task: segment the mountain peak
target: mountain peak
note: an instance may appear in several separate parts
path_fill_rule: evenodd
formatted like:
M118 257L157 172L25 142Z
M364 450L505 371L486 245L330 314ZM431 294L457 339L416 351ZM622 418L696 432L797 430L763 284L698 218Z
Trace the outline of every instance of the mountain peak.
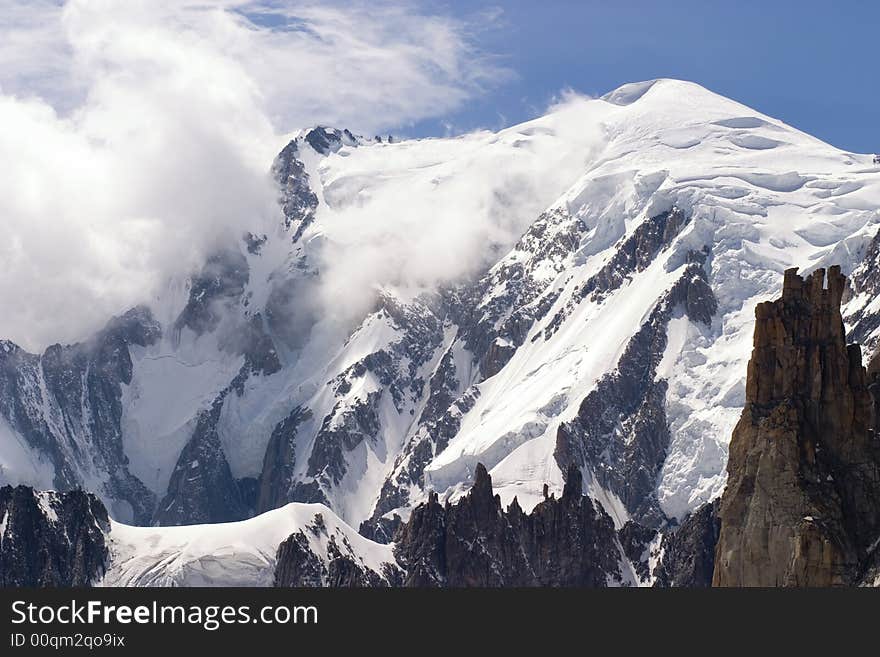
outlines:
M678 93L701 93L723 98L700 84L690 81L672 78L657 78L649 80L626 83L601 96L600 99L615 105L622 106L634 104L653 91L660 91Z
M637 101L645 95L660 79L624 84L600 97L601 99L613 104L622 106L629 105Z
M305 132L303 139L307 143L318 153L322 155L328 155L337 151L344 146L356 146L361 143L363 138L358 138L347 129L340 129L319 125Z

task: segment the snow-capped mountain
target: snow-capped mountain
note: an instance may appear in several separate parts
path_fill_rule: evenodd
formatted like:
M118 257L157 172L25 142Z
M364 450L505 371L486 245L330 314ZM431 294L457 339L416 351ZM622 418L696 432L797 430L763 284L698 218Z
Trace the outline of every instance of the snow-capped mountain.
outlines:
M578 466L587 492L621 530L631 519L652 530L674 524L722 493L728 441L742 410L756 305L779 294L783 271L840 264L852 280L844 315L853 337L875 350L880 332L877 266L880 220L880 168L870 156L843 152L780 122L688 82L660 80L626 85L598 99L571 98L542 118L497 132L481 132L457 138L389 141L324 127L301 132L281 151L272 168L281 206L274 226L259 225L153 301L110 321L102 332L81 343L30 354L10 342L0 343L0 482L66 490L80 486L99 495L110 511L118 551L142 540L156 545L155 562L165 562L188 530L128 527L245 521L255 561L314 519L284 505L324 505L333 514L332 529L353 544L366 535L372 555L431 493L454 502L472 488L478 463L485 464L504 507L515 499L526 514L545 500L544 484L560 496L569 465ZM375 243L376 225L400 230ZM117 569L118 582L143 581ZM172 575L153 573L154 581L173 581Z

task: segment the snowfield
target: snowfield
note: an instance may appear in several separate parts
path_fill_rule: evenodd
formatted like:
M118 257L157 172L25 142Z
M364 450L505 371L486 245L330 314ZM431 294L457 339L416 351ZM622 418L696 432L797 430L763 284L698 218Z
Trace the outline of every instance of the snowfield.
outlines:
M379 545L364 538L323 505L291 503L283 507L241 522L154 528L128 526L112 520L109 535L110 564L100 584L104 586L272 586L278 546L292 534L301 530L308 540L309 549L327 564L329 537L336 537L337 545L350 547L358 562L376 572L382 572L383 563L395 564L391 545ZM324 527L322 531L311 531L316 522Z

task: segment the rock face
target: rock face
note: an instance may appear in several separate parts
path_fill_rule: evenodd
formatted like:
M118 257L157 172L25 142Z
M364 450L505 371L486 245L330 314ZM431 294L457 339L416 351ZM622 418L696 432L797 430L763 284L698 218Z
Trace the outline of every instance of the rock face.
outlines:
M558 292L548 288L553 279L548 279L547 270L558 274L564 271L566 260L577 250L582 236L587 229L583 223L561 209L555 209L541 214L522 236L513 249L526 257L502 261L473 286L457 292L457 303L451 302L457 323L461 325L464 345L473 355L483 379L489 378L499 372L524 342L532 325L546 314L558 297Z
M295 444L298 428L301 423L311 417L310 412L298 406L273 430L264 458L264 463L260 479L256 505L259 512L282 506L285 502L284 496L291 487L293 476L293 469L296 463Z
M221 320L238 301L244 292L249 276L247 260L239 251L230 249L217 252L210 256L201 271L192 277L188 301L175 323L175 330L179 332L185 326L198 334L210 332L216 329Z
M274 583L275 587L333 587L352 588L398 586L402 581L400 569L393 563L385 563L371 568L343 533L325 523L323 515L318 513L311 524L289 536L277 549Z
M387 581L376 572L360 564L351 556L343 553L335 543L331 543L330 561L327 565L311 550L303 532L291 535L278 548L275 578L275 587L313 587L356 588L389 586Z
M410 506L425 488L425 466L444 450L460 428L462 417L471 410L480 394L479 383L496 375L523 344L531 327L548 312L559 294L551 285L577 249L586 227L563 209L554 209L541 214L519 239L513 251L517 256L506 258L474 281L441 289L438 301L431 306L432 314L410 312L411 318L394 319L407 331L406 342L416 348L417 362L428 361L428 348L439 348L437 363L424 382L424 402L413 428L383 485L372 516L361 524L361 533L383 542L390 542L399 523L394 518L394 512ZM447 333L454 329L451 340L441 341L444 326Z
M880 295L880 232L878 232L865 248L864 259L853 271L849 281L849 285L844 294L845 314L845 323L850 329L847 340L862 344L867 352L877 353L878 342L880 342L880 314L871 302Z
M681 525L673 531L664 535L660 545L661 558L653 574L655 587L672 587L703 588L711 586L715 561L715 552L720 530L720 521L718 517L719 499L706 504L687 517Z
M103 574L107 558L105 536L110 527L106 509L94 495L79 490L66 493L38 492L26 486L6 487L0 488L0 587L56 587L89 586Z
M50 346L42 355L32 354L9 342L0 342L0 414L24 440L50 463L54 472L53 486L64 491L83 485L119 501L118 517L147 522L155 504L155 497L128 469L128 461L124 452L121 422L123 387L131 383L133 367L129 349L132 345L143 347L159 339L161 329L149 310L139 306L112 320L95 337L82 343Z
M216 427L225 395L220 395L209 410L201 412L192 437L182 451L170 479L168 492L159 505L152 524L164 526L241 520L249 515L248 507L244 500L239 486L233 477L223 451Z
M396 555L406 574L404 585L410 587L500 587L504 586L603 587L622 580L619 564L620 554L613 523L601 507L582 495L582 480L579 468L570 467L562 498L549 497L537 505L531 514L524 514L515 499L507 509L503 510L498 496L493 496L491 478L481 464L476 468L474 485L470 492L456 504L439 505L436 494L431 494L428 502L415 508L408 523L403 526L397 537Z
M754 348L748 371L746 407L732 437L728 468L729 478L719 511L721 526L713 580L715 586L829 586L857 583L863 575L880 532L880 446L876 434L877 374L867 375L858 345L846 345L840 305L846 282L838 267L831 267L825 287L825 270L819 269L804 280L793 270L786 271L782 299L757 306Z
M284 216L285 226L293 230L292 242L298 241L307 227L312 223L318 203L318 198L309 185L309 177L301 160L298 140L292 140L279 154L272 166L272 174L279 186L279 202Z
M666 519L656 497L656 482L667 453L670 435L666 412L667 380L655 376L667 345L667 328L674 313L681 312L694 321L708 325L717 308L717 303L704 271L705 253L692 251L688 256L689 263L679 280L665 293L640 329L629 342L615 370L602 378L594 389L582 400L576 419L560 426L557 436L556 457L560 465L574 462L589 466L602 486L619 496L634 520L645 526L659 527ZM637 255L647 248L641 241L631 247ZM603 274L601 280L618 280L623 274ZM596 295L610 282L591 288ZM664 223L665 229L657 234L657 240L668 231L670 224Z
M236 328L235 336L244 357L244 363L229 385L219 393L209 408L199 412L193 433L179 455L169 481L168 490L156 509L152 521L155 525L169 525L242 520L253 515L259 493L259 482L250 479L236 480L233 476L221 443L218 426L224 403L229 395L242 395L245 383L251 375L270 375L279 371L280 365L273 342L264 332L262 317L257 313L248 323Z

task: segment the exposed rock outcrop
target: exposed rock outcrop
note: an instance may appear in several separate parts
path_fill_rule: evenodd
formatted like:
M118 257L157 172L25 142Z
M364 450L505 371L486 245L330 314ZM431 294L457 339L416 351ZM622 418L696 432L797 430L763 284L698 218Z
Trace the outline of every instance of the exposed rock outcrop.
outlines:
M281 366L273 341L266 333L262 317L259 313L227 331L224 339L232 350L242 354L244 361L237 374L212 402L210 407L199 412L192 434L180 453L170 478L167 491L154 513L152 524L169 525L242 520L254 514L257 507L261 484L254 478L235 480L221 441L218 428L224 404L229 395L243 396L246 382L253 376L269 376L279 371Z
M289 536L277 549L274 584L278 587L317 587L352 588L398 586L402 583L401 570L393 563L382 563L379 572L366 564L363 557L351 544L345 534L328 526L321 514L316 514L313 523Z
M244 519L251 514L237 482L234 478L223 450L217 426L225 395L221 395L213 402L211 409L200 412L193 435L182 450L170 479L167 493L160 504L153 519L153 524L163 526L234 521Z
M283 421L276 426L265 456L261 486L266 487L266 494L261 493L258 509L263 511L290 501L334 505L339 491L358 486L367 464L366 453L373 452L381 459L387 459L385 437L388 417L415 418L429 376L445 339L443 303L434 295L425 295L403 302L383 293L377 296L375 308L360 331L383 330L390 339L353 362L326 384L333 400L332 405L298 409L296 422ZM363 533L389 543L394 530L382 516L408 502L409 473L425 460L433 457L434 452L420 453L418 447L431 449L431 443L423 443L421 433L410 446L416 448L415 460L406 460L413 468L400 473L400 484L386 480L375 514L364 522ZM313 437L312 445L297 479L294 475L294 452L292 446L298 432L300 441ZM309 426L310 436L304 436L301 427L308 419L314 420ZM411 454L398 454L398 463ZM273 484L267 480L281 474Z
M618 532L619 539L624 553L632 565L640 581L650 581L650 574L652 548L659 533L657 529L650 528L629 519Z
M581 286L577 290L570 301L556 313L544 332L545 340L550 338L560 327L578 304L588 298L594 301L600 301L610 293L619 288L636 273L641 272L649 266L660 252L669 247L680 232L690 222L690 218L683 210L674 207L670 210L650 217L637 227L630 236L620 240L616 247L614 254L604 266Z
M347 129L340 130L323 126L318 126L308 131L303 139L318 153L322 155L327 155L337 151L344 145L357 146L357 138Z
M562 498L548 497L529 514L523 513L515 498L505 512L497 495L493 496L491 478L480 463L475 470L475 482L470 492L455 504L441 505L433 492L426 503L415 508L408 523L403 526L397 537L396 555L406 574L404 585L412 587L500 587L505 586L602 587L622 581L619 546L612 521L600 506L582 494L582 479L579 467L570 467Z
M308 462L308 476L315 477L328 486L340 483L346 472L346 463L345 454L353 450L364 441L371 440L379 433L380 427L379 405L382 395L382 390L370 392L347 407L340 401L325 419L315 439L315 444Z
M556 459L559 464L578 463L589 467L603 488L614 492L624 503L632 518L643 525L656 528L667 521L656 496L656 482L666 457L670 436L666 412L667 381L655 374L668 344L667 327L675 313L680 312L696 323L709 324L718 306L703 267L706 256L704 252L690 252L688 264L679 279L662 297L641 328L629 341L615 371L603 377L581 403L576 418L559 426L557 434Z
M105 536L110 527L106 509L94 495L77 490L65 493L39 492L25 486L0 488L0 587L56 587L89 586L103 574L107 557Z
M688 516L678 527L664 535L660 543L660 558L653 574L655 587L673 587L702 588L711 587L714 569L715 552L720 530L720 521L718 517L719 499L704 505Z
M877 374L867 375L858 345L846 345L840 305L846 282L838 267L831 267L825 287L825 270L819 269L804 280L793 270L786 271L782 299L757 305L754 348L748 370L746 406L731 440L728 468L729 478L720 507L721 526L713 582L716 586L825 586L854 584L862 578L880 533L880 445L876 432Z
M880 329L880 314L871 303L880 293L880 232L878 232L865 248L865 252L862 262L853 271L843 297L843 301L846 306L845 322L849 328L848 341L862 344L867 352L876 352L878 345L878 329Z
M147 308L137 307L109 321L103 330L90 340L70 345L52 345L42 355L32 354L9 342L0 342L0 414L27 444L50 463L54 472L53 487L59 490L69 490L84 486L95 489L107 498L118 500L117 517L147 523L155 507L155 496L128 469L128 460L124 451L121 421L123 412L123 388L132 382L133 368L129 347L133 345L144 347L155 343L161 335L161 328Z
M558 298L558 290L551 287L555 276L563 271L578 247L587 228L582 221L564 210L557 208L541 214L529 227L514 247L513 252L519 256L505 258L474 285L457 291L450 302L454 319L462 328L461 334L465 348L472 353L482 379L490 378L500 371L524 342L534 322L544 317Z
M219 250L210 256L201 271L191 278L187 303L175 322L174 329L179 332L185 327L190 329L198 335L215 330L223 318L241 298L249 279L249 270L246 258L236 249Z
M306 229L313 222L318 202L318 198L309 184L309 176L300 157L299 140L292 140L279 154L272 165L272 174L279 187L279 193L278 200L283 212L285 227L292 232L291 241L295 243L299 240Z
M292 484L294 468L296 464L295 453L295 444L298 429L301 423L311 418L311 412L297 405L287 417L276 426L271 435L264 458L259 483L256 509L257 514L281 506L287 501L286 495Z

